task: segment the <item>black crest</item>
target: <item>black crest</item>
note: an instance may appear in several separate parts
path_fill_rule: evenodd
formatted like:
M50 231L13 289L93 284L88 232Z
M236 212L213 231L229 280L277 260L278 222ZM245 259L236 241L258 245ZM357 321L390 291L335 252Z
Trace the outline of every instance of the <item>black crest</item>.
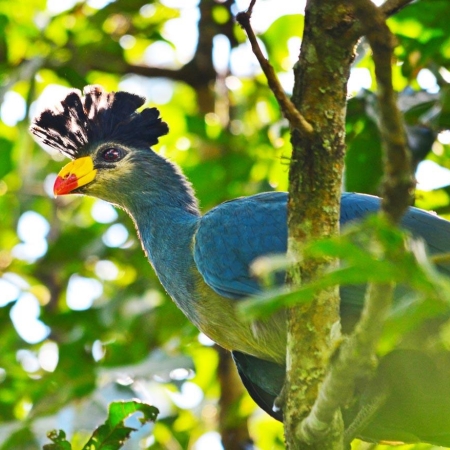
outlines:
M145 103L145 99L137 95L125 92L105 92L101 86L94 85L84 87L84 97L78 89L71 91L60 104L53 108L44 110L39 116L34 119L30 130L43 143L58 150L73 159L87 154L89 145L96 142L105 141L112 141L131 146L151 146L157 143L159 137L168 133L168 125L159 118L159 111L155 108L147 108L139 112L135 111Z

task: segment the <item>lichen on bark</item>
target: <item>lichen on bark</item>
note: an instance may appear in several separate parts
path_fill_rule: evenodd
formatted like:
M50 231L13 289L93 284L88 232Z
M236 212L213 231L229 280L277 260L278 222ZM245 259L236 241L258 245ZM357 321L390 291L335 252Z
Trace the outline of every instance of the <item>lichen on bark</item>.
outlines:
M308 122L314 125L314 136L305 136L293 129L292 136L293 153L290 165L288 223L289 231L288 250L291 255L298 255L303 242L337 234L339 230L339 215L345 145L345 119L347 92L347 83L357 38L351 32L354 19L350 6L345 2L337 0L308 0L305 14L305 28L299 60L294 69L295 83L292 101ZM319 447L299 443L296 433L297 427L309 412L317 396L319 386L325 374L331 347L331 330L334 324L339 321L339 291L335 288L318 293L312 302L290 309L288 321L288 360L285 414L285 435L289 449L306 448L335 449L343 447L339 437L342 433L342 421L337 413L327 442L321 442ZM295 285L316 279L325 269L338 263L329 259L308 259L299 261L289 272L288 281Z

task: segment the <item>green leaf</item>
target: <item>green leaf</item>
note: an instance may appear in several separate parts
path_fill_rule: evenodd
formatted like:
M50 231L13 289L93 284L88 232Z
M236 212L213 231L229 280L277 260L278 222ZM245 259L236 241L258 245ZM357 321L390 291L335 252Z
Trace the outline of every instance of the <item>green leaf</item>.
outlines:
M130 401L121 401L110 403L108 417L104 424L97 428L90 439L83 448L83 450L111 450L120 449L124 442L130 435L130 434L137 429L129 427L124 424L125 419L137 412L141 412L143 417L138 418L142 425L150 421L155 421L159 412L156 407L143 403L137 400Z
M290 69L289 67L285 67L283 60L289 56L288 40L294 37L300 38L303 34L304 22L304 16L299 14L293 14L291 15L282 16L275 20L265 32L261 36L267 48L270 58L272 64L277 71ZM298 52L301 50L298 47Z
M381 139L376 124L373 119L368 113L366 104L374 102L372 93L363 92L348 102L348 107L347 122L346 126L347 130L347 141L345 189L350 192L358 192L372 194L376 194L383 172Z
M47 437L54 443L44 445L42 450L71 450L72 448L71 444L66 440L66 433L62 430L54 430L47 433Z
M0 179L13 169L13 166L11 158L12 150L13 146L12 142L4 138L0 138Z
M279 309L288 305L306 303L312 300L314 292L314 288L309 285L296 290L280 289L273 289L265 291L263 294L244 300L238 304L238 310L242 317L248 320L266 318Z
M13 433L5 440L1 441L1 450L34 450L38 448L38 442L33 432L29 427L25 427L18 430ZM0 439L6 437L3 433L0 433Z

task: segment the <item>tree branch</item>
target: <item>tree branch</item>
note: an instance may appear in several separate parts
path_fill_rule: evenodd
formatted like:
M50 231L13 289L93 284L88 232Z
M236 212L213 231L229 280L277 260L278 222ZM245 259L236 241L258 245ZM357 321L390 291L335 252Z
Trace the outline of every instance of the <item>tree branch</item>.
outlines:
M353 0L357 17L363 26L364 32L372 48L375 67L375 72L378 86L377 91L380 114L380 130L385 150L385 178L383 186L383 197L382 210L392 223L397 223L411 203L411 194L415 185L412 175L410 156L407 146L407 141L402 119L400 112L397 107L396 98L392 83L392 56L395 45L394 38L387 25L382 11L369 0Z
M290 199L288 211L289 235L288 245L290 254L296 254L303 241L329 235L335 232L335 207L338 202L339 186L343 144L343 117L338 114L345 111L345 86L352 57L350 49L362 30L372 47L378 86L383 143L386 150L386 179L384 183L385 199L382 206L383 214L393 223L397 223L409 204L409 198L413 185L404 129L392 86L391 62L394 40L385 22L386 16L394 13L409 2L404 0L388 1L384 8L378 8L368 0L356 0L346 9L345 2L338 2L326 9L321 1L309 0L306 8L305 31L299 63L295 68L296 82L293 99L296 109L305 111L307 124L314 123L314 135L292 132L293 156L290 171ZM310 304L290 310L288 315L287 376L287 403L284 409L287 444L291 448L342 449L338 410L353 393L355 379L371 365L386 313L390 308L394 286L369 284L361 320L350 338L342 344L339 352L320 387L331 342L330 329L333 322L333 308L336 292L320 292ZM247 32L254 51L276 96L276 78L270 65L262 54L250 25L250 15L256 0L252 0L248 11L239 15L238 20ZM289 272L289 281L294 284L309 282L317 277L331 261L303 261ZM302 421L312 403L312 410L306 419ZM340 111L331 117L328 111ZM334 15L329 12L339 9L339 14ZM317 92L326 94L318 99ZM354 15L360 23L355 25Z
M414 0L387 0L378 8L385 17L389 17L397 13L398 12L413 1Z
M414 185L411 174L410 156L406 143L406 138L400 113L398 109L392 83L392 73L391 64L394 41L393 37L385 22L385 11L375 7L370 0L353 0L356 15L372 48L378 87L378 97L381 120L381 131L385 149L385 162L384 199L382 205L382 212L393 224L398 222L410 203L410 194ZM307 442L314 442L323 438L333 419L336 410L345 403L352 394L356 377L369 368L375 355L376 347L386 315L390 308L394 290L394 284L379 285L369 284L361 318L350 338L342 344L337 357L333 362L319 391L318 397L309 415L301 424L297 432ZM386 8L398 8L407 1L388 1Z
M238 406L240 400L244 394L245 389L241 381L232 358L230 352L216 345L215 347L219 356L219 362L217 371L221 392L219 400L219 405L218 424L224 449L231 450L253 449L252 441L250 437L247 425L247 417L241 414L237 414Z
M253 30L250 23L251 14L256 0L252 0L247 11L238 13L236 17L237 21L246 32L252 47L253 52L258 60L263 71L267 79L269 86L277 100L282 112L289 122L291 126L306 136L311 136L314 131L312 126L295 107L294 105L286 95L278 79L272 66L264 56L260 48Z
M355 379L370 368L381 333L383 323L386 315L390 308L394 289L394 285L379 285L369 284L367 292L364 307L361 317L351 337L343 342L339 350L338 356L334 359L321 387L316 401L309 415L299 426L297 433L307 442L314 442L321 439L332 421L336 410L351 398L353 394Z
M331 258L297 258L305 243L338 234L340 205L345 148L345 117L347 93L347 85L357 37L353 32L355 20L351 3L344 0L308 0L305 13L305 25L299 61L294 67L295 81L292 100L297 109L303 112L305 119L314 125L315 134L308 140L294 129L291 136L293 148L289 175L288 234L288 253L292 259L298 261L288 270L287 281L292 286L313 282L321 277L324 271L337 266L338 260ZM337 287L324 290L316 294L311 302L288 309L286 401L283 409L286 441L289 449L328 450L341 450L343 425L341 414L336 408L321 441L308 444L298 434L299 425L309 413L316 399L327 370L331 352L335 345L334 324L339 323L339 291Z

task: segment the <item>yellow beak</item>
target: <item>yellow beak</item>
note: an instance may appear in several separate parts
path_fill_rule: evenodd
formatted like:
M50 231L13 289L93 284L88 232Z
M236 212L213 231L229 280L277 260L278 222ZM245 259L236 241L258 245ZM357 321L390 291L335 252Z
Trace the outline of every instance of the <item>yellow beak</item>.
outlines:
M97 171L94 167L93 160L89 155L85 157L82 157L70 162L61 169L58 175L53 188L55 196L69 194L75 189L89 183L95 179Z

